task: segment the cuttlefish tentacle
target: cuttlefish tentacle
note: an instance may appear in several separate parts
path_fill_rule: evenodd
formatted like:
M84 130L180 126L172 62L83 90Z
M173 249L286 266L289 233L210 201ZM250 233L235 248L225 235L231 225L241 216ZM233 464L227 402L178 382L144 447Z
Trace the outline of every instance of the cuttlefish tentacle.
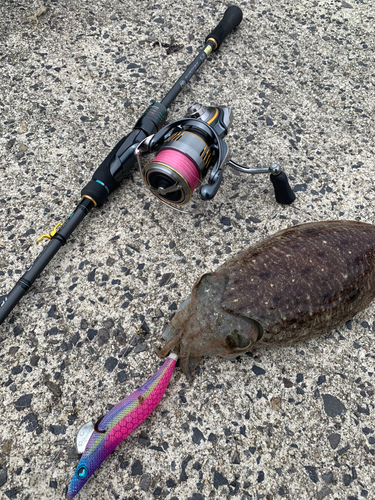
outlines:
M190 352L184 349L180 349L179 356L180 363L180 367L184 374L186 374L189 381L190 382L192 381L192 377L189 365L190 361Z
M164 358L167 354L173 350L177 349L179 352L180 338L180 334L175 334L161 349L157 351L157 355L161 358Z

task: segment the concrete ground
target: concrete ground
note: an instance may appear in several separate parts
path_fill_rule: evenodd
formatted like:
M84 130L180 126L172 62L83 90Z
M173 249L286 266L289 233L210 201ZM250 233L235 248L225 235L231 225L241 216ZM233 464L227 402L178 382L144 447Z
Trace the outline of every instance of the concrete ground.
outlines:
M277 205L268 176L249 177L225 170L223 185L215 199L187 215L170 210L148 192L136 169L101 209L93 210L0 328L0 497L6 499L62 499L79 459L73 445L78 428L90 419L94 421L153 374L159 363L153 347L162 345L162 331L199 276L214 269L232 255L280 229L312 220L348 219L374 223L374 122L375 74L374 9L370 0L252 0L237 3L243 10L243 22L203 66L171 107L169 121L181 119L192 102L232 107L235 119L227 140L234 160L251 166L281 163L298 198L292 206ZM152 416L116 449L76 498L80 500L97 499L290 499L347 500L375 498L374 353L375 304L327 336L292 347L254 351L234 362L206 357L191 386L177 368L162 402ZM36 244L36 238L66 219L79 201L81 189L116 142L130 130L151 99L161 100L202 46L205 37L227 9L224 2L212 0L182 2L55 0L2 0L0 7L0 176L0 295L6 294L47 243Z

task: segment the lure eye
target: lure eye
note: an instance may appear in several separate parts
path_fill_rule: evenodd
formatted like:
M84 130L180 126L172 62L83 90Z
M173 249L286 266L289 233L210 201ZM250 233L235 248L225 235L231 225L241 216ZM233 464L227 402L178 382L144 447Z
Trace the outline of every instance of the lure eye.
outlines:
M85 466L81 466L77 471L77 475L79 479L84 479L87 475L88 472L86 467Z

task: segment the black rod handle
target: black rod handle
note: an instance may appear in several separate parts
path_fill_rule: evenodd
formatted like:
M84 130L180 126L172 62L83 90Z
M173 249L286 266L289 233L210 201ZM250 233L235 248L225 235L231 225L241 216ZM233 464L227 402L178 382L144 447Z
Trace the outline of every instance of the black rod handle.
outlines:
M216 45L212 48L214 50L218 49L224 40L231 32L235 28L241 23L243 15L242 16L242 11L239 7L235 6L230 6L225 12L223 18L212 32L208 36L206 39L206 44L211 41Z

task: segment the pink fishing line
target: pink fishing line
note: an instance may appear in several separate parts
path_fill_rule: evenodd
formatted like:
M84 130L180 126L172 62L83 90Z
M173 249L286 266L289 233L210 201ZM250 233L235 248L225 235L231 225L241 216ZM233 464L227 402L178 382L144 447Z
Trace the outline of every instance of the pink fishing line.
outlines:
M176 170L179 174L183 176L189 185L192 193L198 185L200 180L199 170L191 160L183 154L177 151L169 149L166 149L159 152L154 159L153 162L157 162L164 163Z

